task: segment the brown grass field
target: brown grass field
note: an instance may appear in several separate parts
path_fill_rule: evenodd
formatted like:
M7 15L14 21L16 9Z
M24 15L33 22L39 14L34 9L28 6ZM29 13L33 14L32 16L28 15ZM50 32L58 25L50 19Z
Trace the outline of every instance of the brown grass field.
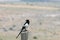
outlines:
M43 6L29 5L23 5L19 4L21 5L17 5L13 4L15 5L11 4L0 4L0 40L16 40L20 40L20 36L18 39L16 39L16 37L19 32L19 31L23 25L26 19L29 19L30 20L30 24L28 29L29 31L29 40L60 40L60 8L52 7L51 7L47 6L49 7Z

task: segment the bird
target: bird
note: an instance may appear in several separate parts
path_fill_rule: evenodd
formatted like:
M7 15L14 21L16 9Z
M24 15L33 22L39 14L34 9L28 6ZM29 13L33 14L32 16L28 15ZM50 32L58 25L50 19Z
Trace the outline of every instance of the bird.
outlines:
M17 34L16 40L18 37L21 33L21 32L26 31L27 31L26 27L27 29L30 23L31 22L27 19L22 28L18 35Z

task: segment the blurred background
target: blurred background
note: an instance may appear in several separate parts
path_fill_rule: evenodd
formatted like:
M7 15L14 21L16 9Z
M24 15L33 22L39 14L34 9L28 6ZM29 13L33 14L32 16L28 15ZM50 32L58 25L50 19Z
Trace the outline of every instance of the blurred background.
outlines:
M29 34L29 38L27 39L32 40L60 40L60 0L0 0L0 40L20 40L20 35L18 39L16 39L16 37L20 31L20 30L25 22L26 19L29 19L30 20L30 24L28 28Z

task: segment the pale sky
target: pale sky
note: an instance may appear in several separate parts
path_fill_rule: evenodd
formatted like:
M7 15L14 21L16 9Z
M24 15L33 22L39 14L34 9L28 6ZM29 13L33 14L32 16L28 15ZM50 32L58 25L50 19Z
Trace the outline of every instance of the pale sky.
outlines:
M3 2L3 1L21 1L21 0L0 0L1 1ZM48 0L48 1L60 1L60 0ZM47 0L41 0L41 1L47 1ZM22 1L27 1L27 0L22 0ZM40 1L40 0L37 0L37 1ZM29 0L28 1L29 1ZM33 0L34 1L34 0Z
M1 1L21 1L19 0L0 0Z

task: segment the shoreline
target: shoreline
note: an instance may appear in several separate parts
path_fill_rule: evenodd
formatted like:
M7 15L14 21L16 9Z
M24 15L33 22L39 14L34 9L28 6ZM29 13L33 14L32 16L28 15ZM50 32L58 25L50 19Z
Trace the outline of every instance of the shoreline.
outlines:
M34 9L38 9L49 10L59 10L59 8L53 7L51 7L41 6L29 5L24 4L26 5L17 5L13 4L15 5L11 4L0 4L0 7L11 8L25 8Z

